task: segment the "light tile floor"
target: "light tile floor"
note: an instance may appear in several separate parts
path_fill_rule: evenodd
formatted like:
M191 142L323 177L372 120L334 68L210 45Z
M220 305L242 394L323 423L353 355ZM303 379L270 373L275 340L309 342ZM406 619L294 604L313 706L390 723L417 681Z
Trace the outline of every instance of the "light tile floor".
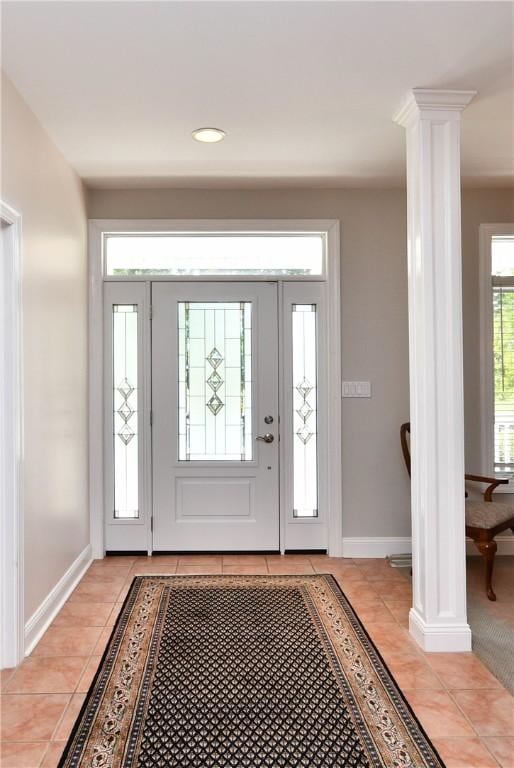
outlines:
M144 557L110 557L94 562L32 653L17 669L3 671L1 677L1 768L51 768L56 766L109 638L113 626L134 575L148 573L211 574L224 573L275 574L328 572L334 574L381 653L402 690L449 768L514 768L514 700L473 654L424 654L415 643L407 631L411 589L403 574L391 568L382 560L333 559L323 556L159 556L151 559Z

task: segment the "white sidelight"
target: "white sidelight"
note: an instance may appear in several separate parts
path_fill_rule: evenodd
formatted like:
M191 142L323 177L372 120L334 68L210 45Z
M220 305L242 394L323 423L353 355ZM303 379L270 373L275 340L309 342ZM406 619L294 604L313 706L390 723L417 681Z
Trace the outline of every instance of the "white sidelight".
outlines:
M394 120L406 129L407 165L410 403L412 450L412 488L413 606L410 613L410 632L425 651L471 651L471 634L466 615L464 447L461 262L460 153L460 114L475 95L475 91L459 91L414 89Z

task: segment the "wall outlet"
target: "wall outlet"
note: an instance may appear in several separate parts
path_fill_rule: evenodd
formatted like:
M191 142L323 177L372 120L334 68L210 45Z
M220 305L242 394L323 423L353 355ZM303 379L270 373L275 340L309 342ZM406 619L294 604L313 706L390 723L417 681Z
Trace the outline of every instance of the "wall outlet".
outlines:
M357 382L349 381L342 381L342 398L371 398L371 383L364 381Z

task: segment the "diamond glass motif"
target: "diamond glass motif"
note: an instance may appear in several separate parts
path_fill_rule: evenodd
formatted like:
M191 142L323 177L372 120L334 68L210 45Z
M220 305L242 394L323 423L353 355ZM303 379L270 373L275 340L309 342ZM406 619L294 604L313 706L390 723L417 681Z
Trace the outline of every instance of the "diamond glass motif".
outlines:
M301 394L304 399L308 396L311 391L312 391L313 387L308 380L304 376L302 381L296 386L296 390Z
M125 424L118 433L118 436L123 442L126 446L131 441L135 434L129 426Z
M126 424L128 422L134 413L133 409L129 406L126 401L118 408L117 412Z
M220 388L223 383L223 379L221 377L217 372L218 371L214 371L207 380L207 383L215 393Z
M309 417L313 412L312 408L311 408L307 402L304 402L301 407L296 410L296 413L303 419L304 423L306 422Z
M218 396L215 393L206 404L209 409L215 417L220 412L224 405Z
M122 382L118 385L117 390L122 396L126 401L134 391L134 387L130 384L126 377L125 377Z
M304 445L308 442L313 435L313 433L309 431L309 430L305 425L299 429L296 433L296 434L300 440L301 440Z
M215 371L223 360L223 357L219 351L215 346L206 358L206 359Z
M214 369L210 376L208 377L206 382L215 394L206 404L210 411L216 417L223 407L223 403L216 393L218 389L222 386L223 380L217 371L217 369L223 361L223 357L217 348L215 346L206 358L206 362Z

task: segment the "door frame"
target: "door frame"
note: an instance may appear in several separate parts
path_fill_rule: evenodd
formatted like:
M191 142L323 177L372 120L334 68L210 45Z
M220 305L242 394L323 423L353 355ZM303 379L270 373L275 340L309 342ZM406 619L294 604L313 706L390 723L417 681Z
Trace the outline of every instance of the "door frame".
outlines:
M24 657L25 647L24 595L23 527L22 485L21 478L22 446L22 313L21 214L0 200L0 219L3 223L2 242L3 259L0 269L0 306L2 310L0 326L0 379L2 383L0 398L0 553L1 560L0 581L0 668L17 666Z
M179 281L260 281L259 276L224 275L216 276L157 276L105 277L103 265L103 233L209 232L238 233L321 233L325 236L326 250L323 277L297 277L296 281L324 282L327 286L325 326L327 330L327 386L328 396L327 409L330 415L327 426L326 454L328 458L328 507L327 511L328 533L328 554L338 558L342 553L342 514L341 385L340 226L339 220L299 219L273 220L169 219L90 219L89 224L89 458L90 473L89 484L91 545L94 559L104 557L104 474L103 415L104 411L103 338L103 283L111 281L130 281L143 282L160 280ZM260 278L266 282L271 279L268 274ZM283 513L281 509L281 533Z

